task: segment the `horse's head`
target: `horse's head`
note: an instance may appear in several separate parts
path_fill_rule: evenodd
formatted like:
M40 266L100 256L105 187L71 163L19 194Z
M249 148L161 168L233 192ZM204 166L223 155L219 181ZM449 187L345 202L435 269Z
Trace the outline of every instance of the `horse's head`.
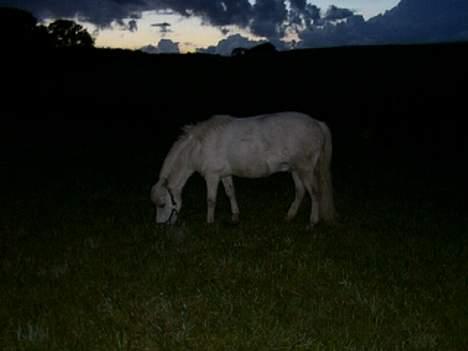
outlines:
M156 223L170 224L174 224L177 219L178 210L181 208L179 203L179 207L174 196L167 184L167 180L164 179L159 181L152 187L151 192L151 201L155 204L156 208Z

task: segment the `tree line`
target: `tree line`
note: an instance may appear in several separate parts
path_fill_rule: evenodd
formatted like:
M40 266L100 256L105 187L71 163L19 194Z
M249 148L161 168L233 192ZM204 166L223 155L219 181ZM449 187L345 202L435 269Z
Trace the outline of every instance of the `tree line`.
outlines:
M39 49L76 47L83 48L90 48L94 47L94 40L84 27L71 20L63 19L58 19L47 25L40 23L32 14L27 11L15 8L7 7L0 7L0 45L5 49L16 50Z

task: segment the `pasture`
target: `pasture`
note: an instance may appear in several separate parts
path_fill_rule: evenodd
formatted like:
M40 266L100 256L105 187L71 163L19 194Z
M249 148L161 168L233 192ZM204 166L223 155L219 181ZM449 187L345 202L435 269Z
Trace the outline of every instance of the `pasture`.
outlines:
M336 205L340 220L335 226L319 225L311 232L305 230L309 204L306 200L293 223L286 223L283 219L294 196L294 187L289 175L281 174L258 180L234 179L241 213L241 224L231 226L228 202L220 188L215 224L206 225L205 185L201 177L191 177L184 190L184 207L180 215L181 224L171 229L153 224L154 210L148 194L170 144L153 141L149 144L123 140L100 144L86 143L64 146L57 151L53 146L23 146L3 158L0 211L0 349L6 350L382 350L468 350L468 247L466 205L466 172L455 159L394 150L387 153L365 144L340 142L337 136L332 165Z

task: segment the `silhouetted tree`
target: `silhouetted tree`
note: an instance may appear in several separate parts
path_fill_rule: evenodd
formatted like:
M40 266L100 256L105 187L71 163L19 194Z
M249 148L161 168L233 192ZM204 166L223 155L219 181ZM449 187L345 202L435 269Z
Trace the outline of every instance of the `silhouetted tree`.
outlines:
M276 47L272 44L270 42L267 42L260 44L253 47L249 49L247 53L250 54L269 54L276 53L277 51Z
M231 56L236 57L245 55L248 49L241 47L237 47L233 49L231 53Z
M94 40L84 27L72 21L68 20L59 19L51 23L48 27L48 31L52 39L54 46L59 48L70 47L92 48L94 45Z
M231 52L231 56L236 57L247 55L254 55L271 54L277 52L277 50L275 46L269 42L266 42L261 44L254 46L250 48L238 47L234 48Z
M54 47L53 39L51 35L50 35L47 27L43 25L39 25L35 27L34 36L34 45L38 48L50 48Z
M35 37L35 32L37 23L37 19L29 12L14 8L4 7L0 7L0 45L6 48L22 48L29 47L33 44Z

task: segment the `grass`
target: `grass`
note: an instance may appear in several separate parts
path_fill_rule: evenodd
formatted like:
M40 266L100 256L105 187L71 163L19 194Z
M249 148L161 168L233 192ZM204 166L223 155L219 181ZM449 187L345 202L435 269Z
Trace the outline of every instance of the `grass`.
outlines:
M286 174L260 180L235 179L242 216L239 226L229 225L228 201L221 194L217 210L216 225L205 225L204 187L201 178L195 177L187 183L181 224L173 228L155 226L148 194L156 168L153 155L134 156L86 160L83 151L69 161L21 164L9 161L0 218L0 349L7 350L467 350L468 342L465 333L468 328L468 276L467 225L462 194L457 186L463 183L463 176L448 183L438 178L442 172L428 176L424 169L407 173L403 165L398 169L337 159L335 172L336 200L340 215L339 223L333 226L319 225L312 233L305 230L307 206L303 207L294 223L285 223L283 219L293 195L292 183Z

